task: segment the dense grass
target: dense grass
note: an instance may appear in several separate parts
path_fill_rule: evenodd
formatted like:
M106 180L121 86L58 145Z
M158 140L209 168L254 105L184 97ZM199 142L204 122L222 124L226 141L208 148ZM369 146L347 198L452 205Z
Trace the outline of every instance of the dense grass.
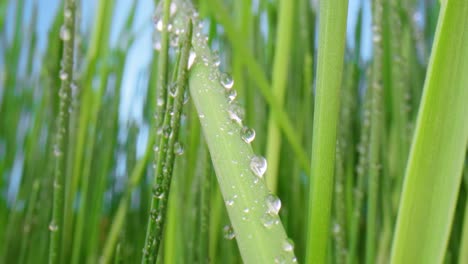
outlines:
M75 0L56 1L58 8L44 11L44 0L4 0L0 6L0 263L293 263L466 263L468 259L468 163L467 159L468 129L468 3L463 0L427 1L405 0L320 0L271 1L175 0L153 1Z

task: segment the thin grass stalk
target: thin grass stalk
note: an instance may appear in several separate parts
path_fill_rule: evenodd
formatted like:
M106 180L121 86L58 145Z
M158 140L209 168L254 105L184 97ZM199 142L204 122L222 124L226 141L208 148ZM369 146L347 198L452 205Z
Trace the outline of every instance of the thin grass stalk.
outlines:
M407 167L398 215L394 241L392 246L391 263L442 263L452 223L468 140L468 76L466 72L468 68L468 32L468 16L468 2L461 0L447 0L441 8L431 56L424 86L423 94Z
M325 263L327 259L329 238L335 163L335 156L337 125L339 117L339 103L344 57L347 12L348 0L329 0L320 2L318 61L313 133L312 138L312 156L309 195L309 216L306 263Z
M162 23L163 25L161 33L161 48L158 59L158 65L156 85L156 93L157 97L156 102L156 130L162 129L162 125L164 121L164 114L166 109L166 105L168 78L168 63L169 37L168 28L170 16L170 10L171 0L164 0L163 5L163 14ZM156 138L156 142L159 142L159 137L157 134ZM156 156L155 161L156 163Z
M375 0L373 3L373 23L372 27L374 56L372 66L372 77L370 87L371 105L369 155L368 177L367 188L368 188L366 221L367 225L366 233L365 260L367 264L375 263L377 243L377 236L378 232L377 227L377 205L379 200L378 193L379 189L380 159L381 135L382 120L383 118L381 106L382 104L383 89L382 85L383 81L382 72L383 56L382 33L383 5L381 0Z
M64 23L60 32L60 36L64 43L63 47L62 64L62 68L60 73L61 87L59 92L60 102L57 124L56 141L54 147L55 162L53 190L53 201L52 218L49 227L50 232L49 253L49 264L58 263L59 257L59 249L62 235L64 211L64 193L63 191L64 177L67 165L67 152L66 152L69 136L69 111L71 99L71 86L73 78L73 66L75 23L75 2L72 0L66 0L64 7Z
M284 1L280 1L279 14L278 31L276 34L276 45L273 68L272 92L278 103L277 107L283 107L286 89L291 50L291 40L293 28L293 21L294 1L282 0ZM279 160L281 143L281 134L278 128L276 119L272 116L274 113L273 111L268 120L267 147L266 151L269 164L269 169L266 176L267 181L267 185L272 192L276 193L277 192Z
M86 149L86 138L89 119L91 114L92 86L92 81L95 76L95 72L100 56L104 54L108 54L108 46L111 27L111 20L114 9L115 1L105 0L101 0L96 10L94 26L90 42L90 45L85 58L87 64L81 77L79 95L77 99L79 103L78 109L74 109L80 112L74 114L77 123L75 129L72 133L75 137L73 140L73 159L72 164L69 164L71 173L69 181L66 187L66 195L64 233L63 251L66 252L71 248L68 244L72 241L71 237L74 224L73 205L79 187L79 183L82 175L83 161ZM62 263L66 259L61 259Z
M332 229L335 246L335 250L334 254L336 263L345 263L348 256L348 237L347 214L351 207L347 207L346 195L347 161L349 149L353 147L351 141L352 121L351 112L353 108L353 101L354 77L354 65L346 63L344 72L342 100L341 104L339 130L338 128L336 151L336 156L334 194L334 214L335 218Z
M174 74L174 83L168 88L170 93L167 104L162 127L162 134L159 144L159 149L153 186L153 194L151 198L151 204L144 247L143 252L142 263L152 263L156 261L161 240L165 217L174 161L174 155L173 151L175 142L178 137L178 133L184 90L187 80L187 67L190 49L190 44L192 29L191 21L187 26L179 57L178 62L176 65L176 74Z
M156 219L162 219L159 225L156 226L156 237L161 237L162 235L167 212L168 202L172 180L175 161L175 153L181 150L175 150L175 145L178 141L179 135L180 122L182 113L183 103L185 91L188 81L188 63L191 46L192 32L192 22L190 19L185 29L187 33L181 37L184 38L182 42L180 51L181 55L177 73L177 80L175 84L175 95L171 92L174 99L174 103L172 109L168 108L165 119L170 117L170 131L167 149L166 161L163 164L162 174L163 172L163 195L160 203L159 204L159 210L160 214L156 216ZM158 248L156 243L156 252Z

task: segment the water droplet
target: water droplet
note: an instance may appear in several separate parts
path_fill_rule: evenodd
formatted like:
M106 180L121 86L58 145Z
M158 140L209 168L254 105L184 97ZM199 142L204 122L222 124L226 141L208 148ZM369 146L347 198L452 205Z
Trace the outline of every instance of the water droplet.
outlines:
M163 23L162 19L161 19L157 21L156 24L156 29L161 32L163 29Z
M68 73L66 72L62 69L59 74L59 78L63 81L67 80L68 78Z
M261 156L253 156L251 159L250 164L250 168L253 173L257 176L261 178L262 178L267 168L267 162L265 158Z
M220 76L220 82L223 87L227 89L231 89L233 87L234 83L234 81L230 75L226 73L222 73Z
M334 235L336 235L340 233L341 229L340 225L338 223L334 223L332 232L333 232Z
M160 199L164 198L164 190L162 186L158 184L156 184L153 188L153 193L154 197L158 198L156 199Z
M171 34L170 39L170 45L173 47L178 47L179 45L179 39L180 39L178 35L174 34Z
M71 38L71 33L69 29L64 25L62 25L60 29L60 38L64 41L69 41Z
M175 142L174 145L174 154L179 155L179 156L183 154L184 153L184 149L183 145L179 142Z
M160 51L162 46L160 41L154 41L153 48L158 51Z
M283 242L283 250L287 252L289 252L293 251L294 247L294 242L290 239L289 238L287 239Z
M230 200L226 200L226 204L227 206L231 206L234 205L234 200L232 199L228 199Z
M213 54L213 60L212 58L213 64L216 68L217 67L219 66L221 62L218 51L215 51Z
M150 212L150 216L153 221L155 221L158 215L158 213L156 209L152 209Z
M162 97L158 97L157 100L157 106L161 107L162 106L164 105L164 99Z
M235 237L235 233L232 227L233 226L227 225L223 228L224 238L225 238L229 240L231 240Z
M68 7L66 10L65 8L64 14L65 18L71 18L72 13L70 9Z
M51 232L55 232L58 231L58 225L54 222L52 221L49 225L48 227Z
M243 108L237 104L230 104L228 110L228 114L230 119L240 125L242 125L242 121L244 113Z
M170 16L172 16L176 13L177 9L177 6L175 2L172 2L170 5Z
M255 139L256 133L254 129L246 126L244 126L241 130L241 136L242 140L249 144L250 143Z
M234 89L230 89L226 94L228 99L228 103L232 103L235 99L237 96L237 91Z
M278 214L280 209L281 209L281 200L276 196L272 194L268 194L265 199L267 207L267 212L271 214L277 215Z
M171 83L169 86L169 95L174 98L177 96L178 92L179 88L178 90L178 85L175 83Z
M249 208L246 208L242 211L245 213L249 213L250 209L249 211Z
M155 220L157 222L161 222L162 218L162 215L160 214L158 214Z
M154 144L153 151L155 152L159 152L159 146L156 144Z
M297 263L297 257L294 256L292 259L293 264L294 263Z
M187 68L190 69L191 69L191 68L194 63L197 56L195 52L194 51L190 51L190 55L189 56Z
M61 151L59 146L57 145L59 144L55 144L54 147L53 151L54 155L54 156L59 157L63 155L62 151Z

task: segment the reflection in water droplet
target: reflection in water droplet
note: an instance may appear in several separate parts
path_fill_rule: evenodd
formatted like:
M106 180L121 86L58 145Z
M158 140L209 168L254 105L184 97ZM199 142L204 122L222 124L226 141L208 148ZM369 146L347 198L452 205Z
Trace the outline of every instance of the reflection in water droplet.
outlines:
M262 178L267 169L267 162L265 158L261 156L253 156L251 159L250 164L250 168L253 173L257 176L261 178Z
M281 202L279 198L272 194L268 194L265 199L267 207L268 213L270 213L276 215L277 215L281 207Z
M229 118L240 125L242 125L243 115L244 117L244 111L242 107L235 103L229 105L228 112Z
M235 99L237 96L237 91L234 89L230 89L226 94L228 99L228 103L232 103Z
M220 78L220 82L223 87L227 89L231 89L233 87L234 83L234 81L230 75L226 73L221 73Z
M256 133L254 129L246 126L244 126L241 130L241 136L242 140L249 144L250 143L255 139Z
M177 96L178 92L178 85L175 83L171 83L169 86L169 95L174 98Z

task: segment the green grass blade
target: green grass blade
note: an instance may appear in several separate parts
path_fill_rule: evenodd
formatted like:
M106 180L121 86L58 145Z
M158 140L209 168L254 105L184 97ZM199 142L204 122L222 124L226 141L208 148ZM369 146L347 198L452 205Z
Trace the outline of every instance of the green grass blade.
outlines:
M440 12L436 33L429 66L424 86L424 90L406 173L397 222L395 239L393 243L391 263L442 263L454 213L468 138L468 77L466 73L468 69L468 18L468 2L461 0L447 0Z
M465 212L463 218L464 218L463 223L463 229L461 237L461 243L459 251L460 253L458 261L458 264L468 263L468 202L464 201L466 202L465 207ZM468 166L465 166L465 180L467 180L468 178ZM468 186L468 181L465 181L465 185ZM467 193L467 197L464 199L468 198L468 195Z
M61 237L63 234L64 200L64 187L67 158L67 147L69 136L69 110L71 102L71 86L73 78L73 65L75 25L75 2L70 0L65 2L64 11L64 23L60 31L60 36L64 43L63 47L62 64L62 68L60 73L61 87L59 92L60 102L57 125L56 144L54 146L55 164L53 190L54 188L53 201L52 219L49 227L50 233L49 250L49 263L59 263L59 250L61 243Z
M213 57L202 35L193 40L193 46L198 58L203 58L193 65L189 79L189 86L192 98L198 112L203 131L210 153L219 184L235 234L242 258L245 263L270 263L281 260L292 262L295 258L291 248L284 249L285 243L288 243L285 231L277 215L268 213L268 202L269 192L264 181L257 176L251 171L250 164L254 154L250 145L243 141L241 134L240 119L231 120L238 108L235 101L230 103L226 97L226 90L219 80L220 74L219 70L210 63L204 63L203 61L213 62Z
M331 212L334 177L336 136L339 113L339 103L344 57L347 10L348 0L323 0L320 2L319 41L316 95L315 100L314 125L313 132L311 172L309 203L309 218L306 263L325 263L327 258L327 246L329 242Z
M237 124L231 121L226 110L230 107L227 102L223 90L219 83L214 80L210 80L211 68L200 63L193 66L190 81L190 88L192 97L199 113L203 117L200 119L210 151L218 180L223 196L226 201L233 199L235 203L227 208L236 236L242 257L245 263L273 263L274 259L283 251L281 242L286 240L286 234L281 224L276 224L269 229L262 225L262 220L267 210L264 199L268 195L268 191L263 181L254 184L256 177L249 169L250 160L254 155L251 147L240 138L240 129ZM243 212L247 208L249 212L247 220L243 220ZM292 252L284 252L287 257L293 259Z
M292 24L293 20L292 16L294 8L294 1L281 1L280 8L279 23L276 42L277 43L274 60L272 87L273 93L279 104L277 107L281 107L283 104L287 81L290 56L291 52L290 48L291 48ZM268 121L267 148L267 159L269 162L269 169L266 176L267 178L267 185L271 191L276 192L278 179L278 172L281 141L281 134L275 119L273 116L270 116Z

